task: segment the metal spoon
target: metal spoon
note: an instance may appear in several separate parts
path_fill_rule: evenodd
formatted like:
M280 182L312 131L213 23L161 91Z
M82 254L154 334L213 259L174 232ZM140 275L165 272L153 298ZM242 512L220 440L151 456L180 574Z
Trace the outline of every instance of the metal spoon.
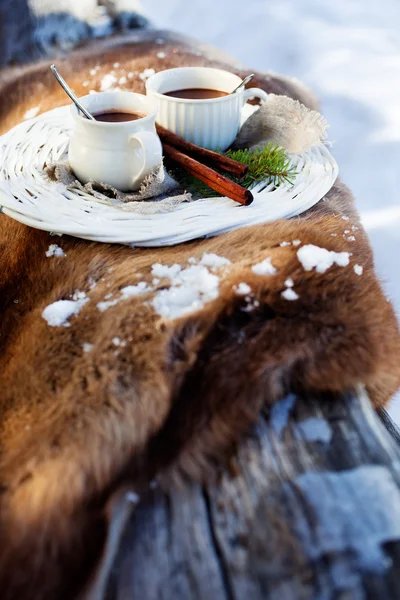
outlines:
M235 93L241 88L247 84L254 76L254 74L250 74L241 81L241 83L229 94L233 94Z
M53 63L50 68L58 82L80 111L90 120L96 120L83 106L80 102L78 98L63 78L59 73L57 69Z

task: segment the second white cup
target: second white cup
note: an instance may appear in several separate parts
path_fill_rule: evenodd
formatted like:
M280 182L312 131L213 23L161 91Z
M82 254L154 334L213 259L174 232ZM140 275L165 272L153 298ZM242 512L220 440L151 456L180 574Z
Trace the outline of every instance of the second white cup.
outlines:
M232 144L238 133L241 121L241 110L248 99L256 97L263 102L267 101L267 94L260 88L240 89L236 94L230 94L241 82L240 77L225 70L203 67L182 67L159 72L149 78L146 84L146 94L158 101L157 123L188 141L207 149L224 151ZM165 95L166 93L191 88L202 88L222 91L229 94L218 98L192 99L179 98Z

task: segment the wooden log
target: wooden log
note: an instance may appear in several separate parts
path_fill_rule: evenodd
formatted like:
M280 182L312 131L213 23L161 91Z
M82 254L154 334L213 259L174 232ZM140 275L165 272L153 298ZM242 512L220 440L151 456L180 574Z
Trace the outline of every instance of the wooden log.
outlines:
M232 599L271 600L376 598L387 599L400 598L400 450L394 434L387 429L372 409L365 393L361 391L339 397L305 398L289 396L276 405L268 415L263 415L249 438L242 443L233 467L224 470L206 486L189 484L167 495L156 489L142 498L127 525L108 582L106 600L193 600ZM388 423L385 412L380 415Z

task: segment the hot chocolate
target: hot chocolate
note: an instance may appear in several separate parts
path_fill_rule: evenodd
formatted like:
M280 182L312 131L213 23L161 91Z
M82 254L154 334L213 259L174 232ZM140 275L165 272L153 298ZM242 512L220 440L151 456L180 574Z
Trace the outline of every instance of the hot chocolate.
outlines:
M205 88L187 88L189 89L184 89L167 92L164 95L171 97L186 99L197 99L201 100L206 99L213 99L225 96L227 96L228 92L213 89Z
M120 122L126 122L140 119L146 116L144 113L136 112L126 112L115 110L109 110L104 112L93 115L96 121L115 123Z

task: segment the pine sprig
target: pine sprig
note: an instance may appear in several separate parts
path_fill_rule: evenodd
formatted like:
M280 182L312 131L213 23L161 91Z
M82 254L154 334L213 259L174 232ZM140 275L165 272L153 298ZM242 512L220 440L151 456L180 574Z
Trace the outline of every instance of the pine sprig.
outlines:
M273 184L277 187L285 181L289 184L293 184L296 174L295 168L291 163L285 149L269 141L269 143L263 147L254 150L246 149L232 150L227 152L226 156L247 165L249 168L248 174L239 181L245 187L249 187L253 184L269 178Z
M249 170L245 177L239 178L221 171L222 174L246 188L250 188L259 181L268 180L276 187L285 182L292 185L297 174L295 167L291 165L290 160L284 148L270 142L263 147L253 150L247 149L231 150L225 153L225 155L248 166ZM179 181L181 185L194 194L203 197L209 197L218 196L219 194L197 179L182 169L177 169L173 176Z

